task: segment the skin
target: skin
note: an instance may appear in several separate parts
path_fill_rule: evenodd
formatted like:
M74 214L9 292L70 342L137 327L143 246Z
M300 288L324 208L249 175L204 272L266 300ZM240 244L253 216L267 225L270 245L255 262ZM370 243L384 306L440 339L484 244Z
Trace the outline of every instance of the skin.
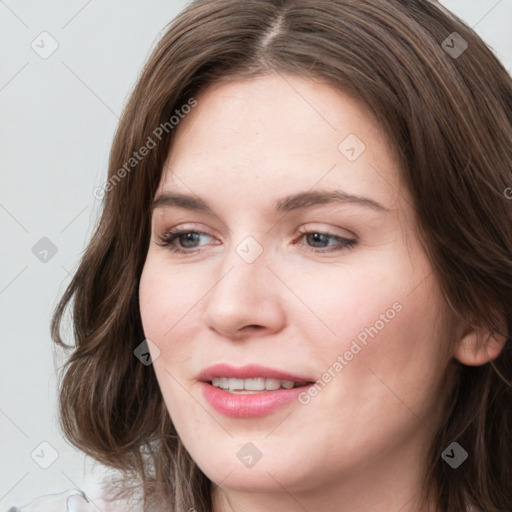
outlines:
M200 197L210 205L214 214L172 206L155 209L152 218L152 236L140 283L140 307L145 335L150 339L155 371L169 414L188 452L213 483L215 512L303 511L310 510L364 512L418 511L416 500L421 487L427 451L441 420L444 396L451 383L455 360L477 365L497 356L502 345L486 338L484 332L466 329L450 314L436 278L418 238L411 197L401 184L396 157L372 114L355 99L323 83L289 75L275 74L211 87L197 95L198 106L179 123L156 196L171 190ZM196 376L202 368L222 362L238 366L255 363L318 379L331 367L332 380L305 405L295 402L260 418L228 418L212 409L202 396ZM272 209L275 201L295 192L338 189L377 201L389 211L382 211L351 203L332 203L278 214ZM401 308L339 372L332 371L334 363L349 350L354 339L398 303ZM184 236L173 243L190 254L178 254L157 244L169 229L178 227L207 233L187 242ZM355 134L367 147L355 161L349 161L337 147L350 134ZM264 252L250 264L235 251L246 236L253 236ZM248 469L236 454L249 441L263 454L260 460ZM304 229L357 240L351 249L341 246L336 239L304 237ZM478 337L487 342L484 349L476 347Z

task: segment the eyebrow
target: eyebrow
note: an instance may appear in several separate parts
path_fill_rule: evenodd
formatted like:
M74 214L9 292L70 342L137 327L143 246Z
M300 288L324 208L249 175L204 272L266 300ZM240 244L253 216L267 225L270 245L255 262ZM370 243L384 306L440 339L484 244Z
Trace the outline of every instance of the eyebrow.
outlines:
M374 200L369 198L350 194L340 190L327 190L325 191L310 191L293 194L285 197L275 202L274 207L276 213L289 212L294 210L305 209L315 206L334 203L351 204L369 208L381 212L389 212L390 210ZM174 207L214 214L212 208L202 199L198 197L175 192L164 192L155 198L152 204L152 210L159 208Z

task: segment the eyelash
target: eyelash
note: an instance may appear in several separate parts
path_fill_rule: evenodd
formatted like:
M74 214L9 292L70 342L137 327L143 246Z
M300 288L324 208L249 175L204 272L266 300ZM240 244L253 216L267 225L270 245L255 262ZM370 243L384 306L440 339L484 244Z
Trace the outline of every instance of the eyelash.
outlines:
M172 245L174 241L184 234L194 233L200 235L211 236L204 232L187 229L179 229L175 230L170 230L163 235L159 237L159 242L156 242L158 246L167 247L172 253L189 254L196 253L201 251L201 249L195 249L187 250L178 248ZM346 250L350 250L357 244L356 240L346 238L326 232L316 231L308 231L306 230L301 232L301 238L307 235L319 234L336 240L342 244L341 248L330 249L326 250L311 248L311 251L315 253L322 253L337 252Z

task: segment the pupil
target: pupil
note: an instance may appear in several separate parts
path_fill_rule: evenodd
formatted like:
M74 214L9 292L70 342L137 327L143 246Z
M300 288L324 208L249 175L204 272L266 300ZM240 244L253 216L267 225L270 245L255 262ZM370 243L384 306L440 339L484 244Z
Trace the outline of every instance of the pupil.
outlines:
M192 242L192 245L194 241L197 241L193 239L199 235L196 233L186 233L185 235L181 235L180 239L181 237L180 243L184 241L182 240L185 239L185 244L181 243L186 247L192 247L186 244L189 242Z
M315 242L319 242L322 243L322 237L324 242L328 242L328 238L326 241L326 235L319 233L312 233L314 234L309 234L308 237L310 237L309 240L313 240L314 244ZM323 244L324 247L327 244Z

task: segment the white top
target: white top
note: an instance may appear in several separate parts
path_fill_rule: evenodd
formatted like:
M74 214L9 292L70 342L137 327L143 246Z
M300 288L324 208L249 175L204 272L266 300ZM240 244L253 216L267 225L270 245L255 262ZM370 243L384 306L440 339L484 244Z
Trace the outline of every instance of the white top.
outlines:
M131 505L126 502L112 502L101 499L90 499L81 490L73 489L61 493L46 495L39 497L27 504L20 507L12 507L5 512L98 512L99 509L103 512L143 512L141 505L137 506ZM472 507L468 507L468 512L480 512Z
M22 505L13 506L5 512L98 512L99 509L103 512L143 512L141 506L135 507L126 502L113 502L98 498L93 500L87 496L84 492L77 489L73 489L58 493L41 496L26 504Z

